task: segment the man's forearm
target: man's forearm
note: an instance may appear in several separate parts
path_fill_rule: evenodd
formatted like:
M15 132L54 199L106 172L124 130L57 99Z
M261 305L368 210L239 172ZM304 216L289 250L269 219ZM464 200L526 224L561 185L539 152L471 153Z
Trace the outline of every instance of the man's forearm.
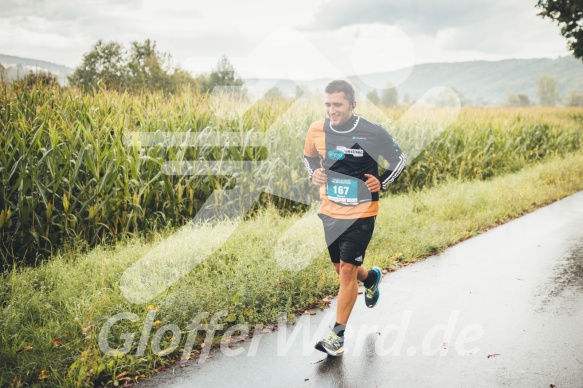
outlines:
M309 175L309 179L311 180L315 170L319 168L320 168L320 161L318 157L312 158L313 157L308 157L304 155L303 157L306 169L307 169Z
M407 163L407 159L404 153L401 152L398 156L398 158L396 158L392 161L390 163L389 169L384 172L379 178L381 182L381 186L384 191L388 186L390 184L395 181L395 180L401 173L405 167Z

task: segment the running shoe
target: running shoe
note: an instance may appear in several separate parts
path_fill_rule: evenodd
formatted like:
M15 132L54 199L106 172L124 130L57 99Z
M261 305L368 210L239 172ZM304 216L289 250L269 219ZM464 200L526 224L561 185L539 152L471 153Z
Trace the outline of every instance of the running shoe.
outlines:
M376 305L380 295L379 288L380 281L382 280L382 273L379 267L373 265L372 270L376 272L377 278L376 282L369 288L365 288L365 303L367 307L371 308Z
M338 336L332 329L328 336L328 337L318 342L314 347L318 350L324 352L331 356L339 356L343 354L344 350L344 337Z

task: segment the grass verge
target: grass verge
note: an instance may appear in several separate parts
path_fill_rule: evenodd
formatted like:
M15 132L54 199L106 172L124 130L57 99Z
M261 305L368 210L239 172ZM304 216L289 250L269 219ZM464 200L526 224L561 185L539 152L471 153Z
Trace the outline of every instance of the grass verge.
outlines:
M207 259L199 262L193 270L153 300L143 304L132 304L122 295L119 284L123 272L166 239L171 238L176 231L166 231L149 240L137 239L127 240L114 246L101 246L87 254L63 253L38 267L12 271L2 276L0 286L0 386L14 385L65 386L122 385L180 357L187 339L188 324L201 312L226 312L221 320L227 327L240 322L252 326L276 322L278 311L290 315L319 304L323 298L337 291L337 277L327 259L319 220L314 209L303 216L281 217L272 209L266 209L255 219L235 225L197 228L185 231L173 246L172 255L183 256L193 252L192 240L211 246L221 238L220 228L234 229L232 236ZM514 174L497 177L489 181L449 182L430 189L382 198L376 231L367 254L366 264L391 269L416 261L494 226L583 189L583 154L573 154L534 165ZM124 333L132 334L128 352L105 355L99 348L98 340L101 329L108 318L123 312L136 314L134 321L128 319L117 321L107 338L111 348L122 348L125 342ZM148 314L151 319L152 330L146 333L147 345L139 356L138 344ZM202 329L194 342L192 356L200 351L206 335ZM171 349L166 356L156 355L152 346L157 341L160 349ZM156 267L161 272L174 268L175 264L169 256L166 266ZM160 332L154 341L155 332L172 324L177 331ZM217 343L223 333L218 331L213 343Z

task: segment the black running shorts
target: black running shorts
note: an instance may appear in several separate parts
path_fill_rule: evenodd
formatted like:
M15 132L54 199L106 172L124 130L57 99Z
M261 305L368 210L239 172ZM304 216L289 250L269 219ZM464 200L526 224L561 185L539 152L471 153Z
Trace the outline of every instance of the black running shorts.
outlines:
M322 219L324 228L326 242L332 263L339 263L341 259L344 262L358 266L362 265L365 256L365 252L372 237L376 220L376 216L356 219L336 219L320 213L317 215Z

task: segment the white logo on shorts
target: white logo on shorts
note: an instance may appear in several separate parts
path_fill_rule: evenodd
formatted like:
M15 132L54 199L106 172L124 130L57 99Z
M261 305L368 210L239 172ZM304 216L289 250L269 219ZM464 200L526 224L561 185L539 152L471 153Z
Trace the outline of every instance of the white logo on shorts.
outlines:
M360 256L354 259L354 260L358 262L362 262L363 259L362 256Z

